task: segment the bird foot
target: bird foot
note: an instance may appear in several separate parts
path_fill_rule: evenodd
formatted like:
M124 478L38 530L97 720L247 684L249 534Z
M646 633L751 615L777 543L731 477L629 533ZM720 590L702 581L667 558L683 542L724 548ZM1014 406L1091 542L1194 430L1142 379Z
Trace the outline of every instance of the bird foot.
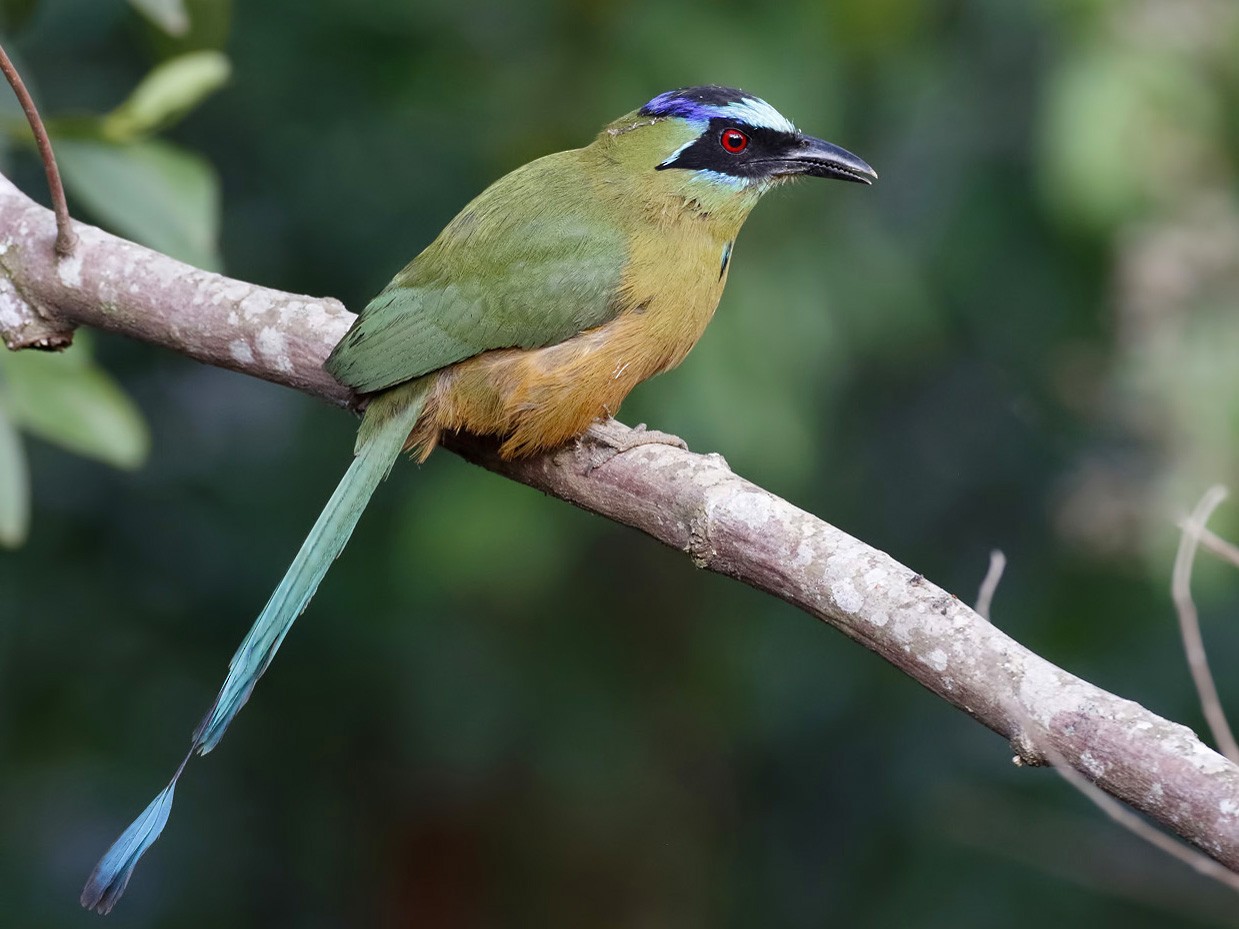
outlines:
M601 455L592 462L587 473L591 473L609 462L617 456L640 446L656 444L666 445L687 450L687 445L680 437L657 430L651 430L643 423L617 434L614 419L592 424L581 438L588 438L594 445L603 449Z

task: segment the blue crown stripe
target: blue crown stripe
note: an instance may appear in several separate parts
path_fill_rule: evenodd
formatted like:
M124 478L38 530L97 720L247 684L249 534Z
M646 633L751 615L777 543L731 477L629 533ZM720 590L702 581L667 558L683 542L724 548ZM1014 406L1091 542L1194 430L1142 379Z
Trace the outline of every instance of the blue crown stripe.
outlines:
M712 85L707 85L666 92L658 95L641 108L640 114L657 118L677 118L704 123L716 118L729 119L756 127L764 127L791 134L796 131L792 123L766 102L739 89Z

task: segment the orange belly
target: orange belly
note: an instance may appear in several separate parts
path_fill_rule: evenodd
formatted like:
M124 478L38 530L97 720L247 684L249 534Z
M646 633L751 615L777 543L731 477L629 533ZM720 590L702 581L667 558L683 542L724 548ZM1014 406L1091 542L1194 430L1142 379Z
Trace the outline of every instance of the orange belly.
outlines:
M442 432L460 431L501 437L500 455L508 459L554 448L582 434L592 423L615 414L630 391L643 380L677 365L697 342L714 313L726 281L732 241L752 202L732 203L732 210L709 210L677 194L658 202L643 214L631 233L623 280L614 297L622 308L611 321L554 345L533 349L510 348L487 351L425 376L434 380L422 415L408 442L424 458L435 447Z
M698 340L715 311L727 276L720 268L722 244L715 236L702 236L681 242L671 266L682 273L667 276L668 254L654 249L635 249L624 284L627 308L605 325L583 332L559 344L531 350L505 349L486 352L428 375L436 379L422 417L409 440L423 459L435 447L442 432L461 431L504 438L499 453L509 459L556 447L582 434L592 423L614 415L630 391L640 382L678 364Z
M487 352L436 373L436 382L410 444L420 446L422 458L434 447L442 431L459 431L503 437L499 454L509 459L556 447L584 433L592 423L615 414L628 393L640 382L676 364L686 352L667 352L648 340L634 339L633 324L621 318L559 344L534 350L509 349Z

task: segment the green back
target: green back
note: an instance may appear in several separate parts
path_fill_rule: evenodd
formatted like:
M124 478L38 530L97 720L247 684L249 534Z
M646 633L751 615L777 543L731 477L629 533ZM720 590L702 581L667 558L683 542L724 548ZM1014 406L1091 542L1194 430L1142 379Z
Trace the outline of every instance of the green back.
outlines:
M532 348L556 343L610 320L620 308L615 298L627 256L624 236L612 206L603 202L586 173L582 149L539 158L502 178L473 200L365 309L326 362L326 368L336 379L362 393L381 390L488 350L509 347Z

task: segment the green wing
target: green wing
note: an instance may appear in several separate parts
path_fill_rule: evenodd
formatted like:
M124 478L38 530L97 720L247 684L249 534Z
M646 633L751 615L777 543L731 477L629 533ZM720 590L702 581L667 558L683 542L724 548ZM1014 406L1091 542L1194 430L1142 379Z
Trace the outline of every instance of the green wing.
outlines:
M481 194L366 307L326 362L326 369L341 382L363 393L381 390L491 349L512 347L533 348L556 343L612 319L619 308L616 296L627 255L625 239L613 214L599 198L583 170L579 150L547 156L510 173Z

